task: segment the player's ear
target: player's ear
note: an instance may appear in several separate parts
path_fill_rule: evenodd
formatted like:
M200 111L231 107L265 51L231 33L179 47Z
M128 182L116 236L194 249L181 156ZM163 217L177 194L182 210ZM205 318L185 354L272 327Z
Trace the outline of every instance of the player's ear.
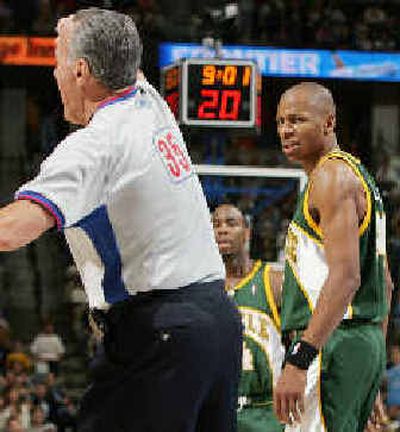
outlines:
M244 245L245 249L249 254L250 252L250 243L251 235L250 228L246 228L245 232L244 233Z
M330 134L334 133L336 125L336 118L334 114L329 114L326 120L324 130L324 135L330 135Z
M245 237L245 241L247 244L251 244L250 243L251 232L249 227L246 227L244 233Z

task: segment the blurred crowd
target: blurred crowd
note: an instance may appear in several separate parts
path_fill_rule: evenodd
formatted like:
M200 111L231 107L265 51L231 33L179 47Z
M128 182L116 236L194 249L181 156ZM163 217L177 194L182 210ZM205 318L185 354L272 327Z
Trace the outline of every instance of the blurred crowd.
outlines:
M338 49L375 50L394 50L398 48L400 43L399 20L399 12L398 5L376 1L372 2L358 2L327 0L312 0L308 1L296 0L289 1L279 0L254 0L253 7L248 10L247 26L248 30L242 39L269 45L283 45L292 47ZM243 27L242 32L247 30Z
M15 33L44 35L53 34L56 22L59 17L64 16L80 7L92 5L117 8L133 16L141 32L143 38L152 41L166 40L187 41L199 41L206 37L221 37L225 43L241 43L310 48L373 50L397 50L400 45L400 25L399 9L395 2L385 1L365 1L357 2L345 0L251 0L207 2L199 6L196 1L182 13L176 13L161 0L0 0L0 31L4 33ZM226 14L224 8L228 3L236 6ZM206 6L209 2L214 6Z
M61 385L62 376L58 367L65 350L63 343L59 335L55 333L51 322L46 322L42 330L34 337L29 346L25 345L20 341L11 337L12 333L8 322L1 317L0 322L0 432L70 432L75 431L75 423L76 407Z

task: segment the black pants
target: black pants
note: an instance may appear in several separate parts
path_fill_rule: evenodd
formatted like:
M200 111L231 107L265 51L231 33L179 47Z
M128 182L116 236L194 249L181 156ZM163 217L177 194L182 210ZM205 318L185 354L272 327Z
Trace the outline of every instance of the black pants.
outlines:
M236 415L237 391L241 362L241 325L237 310L225 293L222 281L209 283L192 285L174 291L156 291L136 296L129 300L113 306L106 315L104 343L93 362L92 369L93 383L84 396L81 404L78 431L85 432L236 432Z

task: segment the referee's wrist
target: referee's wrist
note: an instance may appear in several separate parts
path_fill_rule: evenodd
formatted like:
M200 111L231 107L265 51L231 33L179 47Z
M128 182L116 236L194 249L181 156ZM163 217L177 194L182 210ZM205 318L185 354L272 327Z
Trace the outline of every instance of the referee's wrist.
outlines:
M285 364L290 364L302 370L307 370L313 361L317 356L319 352L317 348L308 342L301 339L293 344L289 349L285 357Z

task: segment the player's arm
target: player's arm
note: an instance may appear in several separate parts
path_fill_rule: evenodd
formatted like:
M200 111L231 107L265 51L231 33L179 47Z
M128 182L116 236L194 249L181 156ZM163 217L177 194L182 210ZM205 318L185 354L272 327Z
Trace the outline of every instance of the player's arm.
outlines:
M278 265L274 266L271 268L269 276L270 278L270 283L272 290L275 303L276 304L279 309L281 305L282 292L283 278L283 269L278 267Z
M310 193L310 201L317 210L319 214L328 269L328 275L319 297L308 327L301 338L319 350L324 345L332 332L339 324L360 285L359 234L359 218L357 210L357 196L360 192L360 186L359 181L349 167L342 162L332 160L325 163L314 176L312 183L312 189Z
M388 323L389 319L391 303L392 299L392 294L394 289L394 285L391 276L388 261L386 256L385 259L385 270L386 292L388 309L388 313L384 320L382 324L382 329L386 339Z
M39 205L27 200L18 200L0 209L0 251L11 251L19 248L29 243L37 238L46 231L55 225L55 220L52 215Z

